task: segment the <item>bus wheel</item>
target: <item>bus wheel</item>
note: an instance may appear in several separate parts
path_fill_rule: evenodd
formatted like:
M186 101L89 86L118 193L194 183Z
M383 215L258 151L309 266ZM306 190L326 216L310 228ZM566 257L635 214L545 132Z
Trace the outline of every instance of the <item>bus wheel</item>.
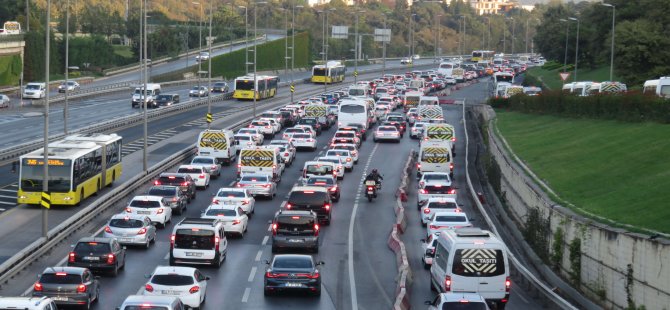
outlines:
M110 188L115 180L115 176L116 178L115 173L115 171L113 171L111 180L108 186L109 186Z
M81 204L84 199L85 195L84 194L84 190L83 188L80 194L80 198L78 204L79 205Z
M101 182L99 178L97 181L97 189L94 193L94 194L92 195L97 196L99 192L101 189Z

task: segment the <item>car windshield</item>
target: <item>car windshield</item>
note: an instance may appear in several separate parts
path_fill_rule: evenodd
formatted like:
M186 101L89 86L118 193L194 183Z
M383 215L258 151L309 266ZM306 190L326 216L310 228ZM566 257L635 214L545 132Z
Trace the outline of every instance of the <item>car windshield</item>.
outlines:
M215 87L224 87L228 84L224 83L216 83L212 86Z
M176 194L176 188L161 188L155 187L150 189L147 193L148 195L166 197L175 196Z
M266 176L243 176L241 179L241 181L246 182L268 182L268 177Z
M154 275L151 280L151 283L159 285L172 286L181 286L194 284L193 277L184 275L170 274L164 274L162 275Z
M311 260L306 258L282 257L276 257L273 263L273 268L286 269L309 269L313 268L313 264Z
M209 209L206 211L206 215L209 216L233 216L233 217L237 215L235 210L228 209L214 208L213 209Z
M161 205L159 201L151 200L132 200L129 206L131 207L142 208L159 208Z
M451 302L447 302L443 304L441 309L444 310L486 310L488 309L485 303L481 302L467 302L457 301L453 301Z
M28 85L27 84L26 89L35 90L36 90L40 89L40 86L36 85Z
M172 96L168 95L160 95L155 98L158 98L156 99L160 101L167 100L165 101L170 100L172 99Z
M106 254L111 252L110 248L110 244L106 243L96 242L80 242L75 246L74 251L78 253L91 253L97 255Z
M197 164L212 164L214 163L214 159L210 158L196 157L192 160L192 163Z
M46 273L41 276L39 282L45 284L81 284L82 280L81 275L77 274L68 274L64 272L58 272L56 273Z
M201 229L195 228L189 229L177 229L175 236L175 248L192 249L212 249L214 246L214 231L210 230Z
M144 225L143 221L135 219L112 219L109 224L109 226L119 228L142 228Z
M438 222L467 222L466 217L464 216L443 215L442 215L439 215L435 217L435 221Z
M224 191L220 191L217 193L217 197L240 198L244 198L245 196L244 192L240 191L230 191L222 190Z

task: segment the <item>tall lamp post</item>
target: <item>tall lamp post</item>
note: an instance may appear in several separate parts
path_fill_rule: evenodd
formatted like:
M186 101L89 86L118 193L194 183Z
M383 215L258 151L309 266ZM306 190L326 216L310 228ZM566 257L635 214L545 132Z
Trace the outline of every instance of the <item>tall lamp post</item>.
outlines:
M212 33L213 5L214 0L209 0L210 7L209 8L209 34L207 38L208 52L209 55L208 60L208 77L207 100L208 106L207 113L208 117L211 113L211 95L210 91L212 90L212 47L213 40ZM210 129L211 123L207 121L207 129Z
M576 42L575 59L574 74L573 81L576 82L577 80L578 59L579 43L579 37L580 21L578 18L574 17L570 17L567 19L572 20L577 22Z
M354 46L354 81L357 82L358 66L358 59L360 51L358 30L359 18L359 13L363 12L362 10L358 10L358 0L354 3L356 4L355 11L355 25Z
M435 39L435 49L434 62L436 62L438 58L439 48L439 43L440 25L440 17L444 16L442 14L438 14L436 15L436 19L435 32L436 30Z
M45 55L46 59L45 72L45 80L46 84L45 99L44 122L43 166L43 180L42 189L43 193L48 193L49 189L48 183L49 179L49 172L48 139L49 117L49 88L50 76L49 78L50 68L50 12L51 0L47 0L46 15L46 27L45 44L46 50ZM44 207L41 208L42 218L42 237L48 238L48 209Z
M257 75L257 45L258 41L256 40L257 36L257 9L258 5L268 3L266 2L255 2L254 7L254 33L253 66L254 73L253 75L254 83L253 106L253 117L256 118L257 92L258 94Z
M511 50L511 54L514 55L515 49L515 19L512 17L509 18L512 20L512 39Z
M383 76L385 75L386 65L386 38L384 38L384 39L382 42L382 54L383 58L382 75ZM383 25L384 29L387 29L387 14L383 14L384 19L383 20Z
M333 12L337 10L335 8L325 9L325 14L324 35L324 65L327 73L328 67L328 48L329 46L328 41L329 33L328 16L329 12ZM324 92L327 92L327 88L328 82L326 81L328 80L324 81Z
M142 31L144 32L143 41L143 53L144 57L143 64L143 82L144 86L142 94L144 111L143 116L143 136L144 134L143 143L143 171L148 171L148 141L147 143L148 135L148 115L147 92L148 94L147 86L148 80L147 63L147 47L148 43L147 39L148 35L147 30L147 15L148 9L147 4L147 0L143 0L144 4L143 6L144 10L141 14L141 18L143 21L143 27Z
M616 9L615 5L606 3L601 3L601 5L607 7L611 7L613 11L612 12L612 22L611 47L610 68L610 73L609 80L612 81L613 79L613 71L614 63L613 65L614 57L614 53L615 31L615 21Z
M249 63L248 56L249 51L248 46L248 8L245 6L239 6L240 9L244 9L245 13L245 73L247 76L249 72L248 67Z
M193 1L192 3L193 5L197 5L200 9L200 13L199 32L199 57L196 59L199 59L198 64L198 91L200 91L201 84L200 82L201 78L200 71L202 71L202 34L203 14L203 10L202 6L200 2Z
M465 29L465 17L464 15L460 15L459 18L459 30L460 34L459 45L459 55L463 55L465 50L465 33L464 35ZM463 19L463 23L461 27L461 25L460 20Z
M291 86L295 87L294 86L294 70L295 48L295 9L298 8L303 8L302 4L296 6L294 1L293 5L291 30L292 29L291 33L292 37L291 58ZM294 93L295 92L291 91L291 103L295 102L294 101Z
M66 23L65 46L65 99L63 113L63 118L64 134L67 135L68 133L67 118L68 120L68 106L69 84L69 18L70 0L66 0Z
M559 21L564 22L566 22L566 35L565 44L564 61L563 72L565 73L567 70L567 58L568 46L569 28L569 24L570 26L569 20L565 19L559 19Z

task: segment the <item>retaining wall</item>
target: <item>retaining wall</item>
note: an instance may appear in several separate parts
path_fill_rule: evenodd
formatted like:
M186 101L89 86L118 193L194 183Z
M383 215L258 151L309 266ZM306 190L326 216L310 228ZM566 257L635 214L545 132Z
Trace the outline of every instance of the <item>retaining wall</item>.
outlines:
M524 227L529 213L535 208L539 211L540 217L548 222L551 234L546 236L549 249L554 249L554 237L559 229L564 233L563 254L558 271L563 278L570 280L578 289L605 308L614 309L623 309L633 305L638 307L643 306L647 309L670 309L670 240L631 232L599 223L575 213L551 200L507 150L504 138L498 137L494 131L495 112L488 106L474 106L474 111L488 124L489 148L492 157L501 169L501 192L507 206L509 214L520 227ZM570 243L574 240L580 240L579 255L570 260ZM575 285L576 275L581 280ZM635 212L631 209L631 216L635 216ZM577 257L580 263L574 263Z

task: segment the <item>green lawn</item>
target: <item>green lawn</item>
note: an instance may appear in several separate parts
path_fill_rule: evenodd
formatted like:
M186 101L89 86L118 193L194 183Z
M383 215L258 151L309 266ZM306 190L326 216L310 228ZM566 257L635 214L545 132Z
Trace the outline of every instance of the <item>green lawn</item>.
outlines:
M540 67L533 67L528 70L528 74L533 75L541 79L547 86L553 90L561 90L563 82L561 81L559 73L562 72L562 67L554 70L547 70ZM578 81L595 81L597 82L609 80L609 66L603 66L593 70L589 69L578 69ZM570 71L570 75L567 80L567 82L573 82L574 76L574 70ZM613 78L616 81L621 81L615 74Z
M118 45L113 45L114 53L122 57L127 58L133 58L134 56L133 54L130 46Z
M619 222L670 233L670 189L670 125L651 123L624 123L611 121L576 119L498 111L497 126L516 154L563 199L587 211Z

